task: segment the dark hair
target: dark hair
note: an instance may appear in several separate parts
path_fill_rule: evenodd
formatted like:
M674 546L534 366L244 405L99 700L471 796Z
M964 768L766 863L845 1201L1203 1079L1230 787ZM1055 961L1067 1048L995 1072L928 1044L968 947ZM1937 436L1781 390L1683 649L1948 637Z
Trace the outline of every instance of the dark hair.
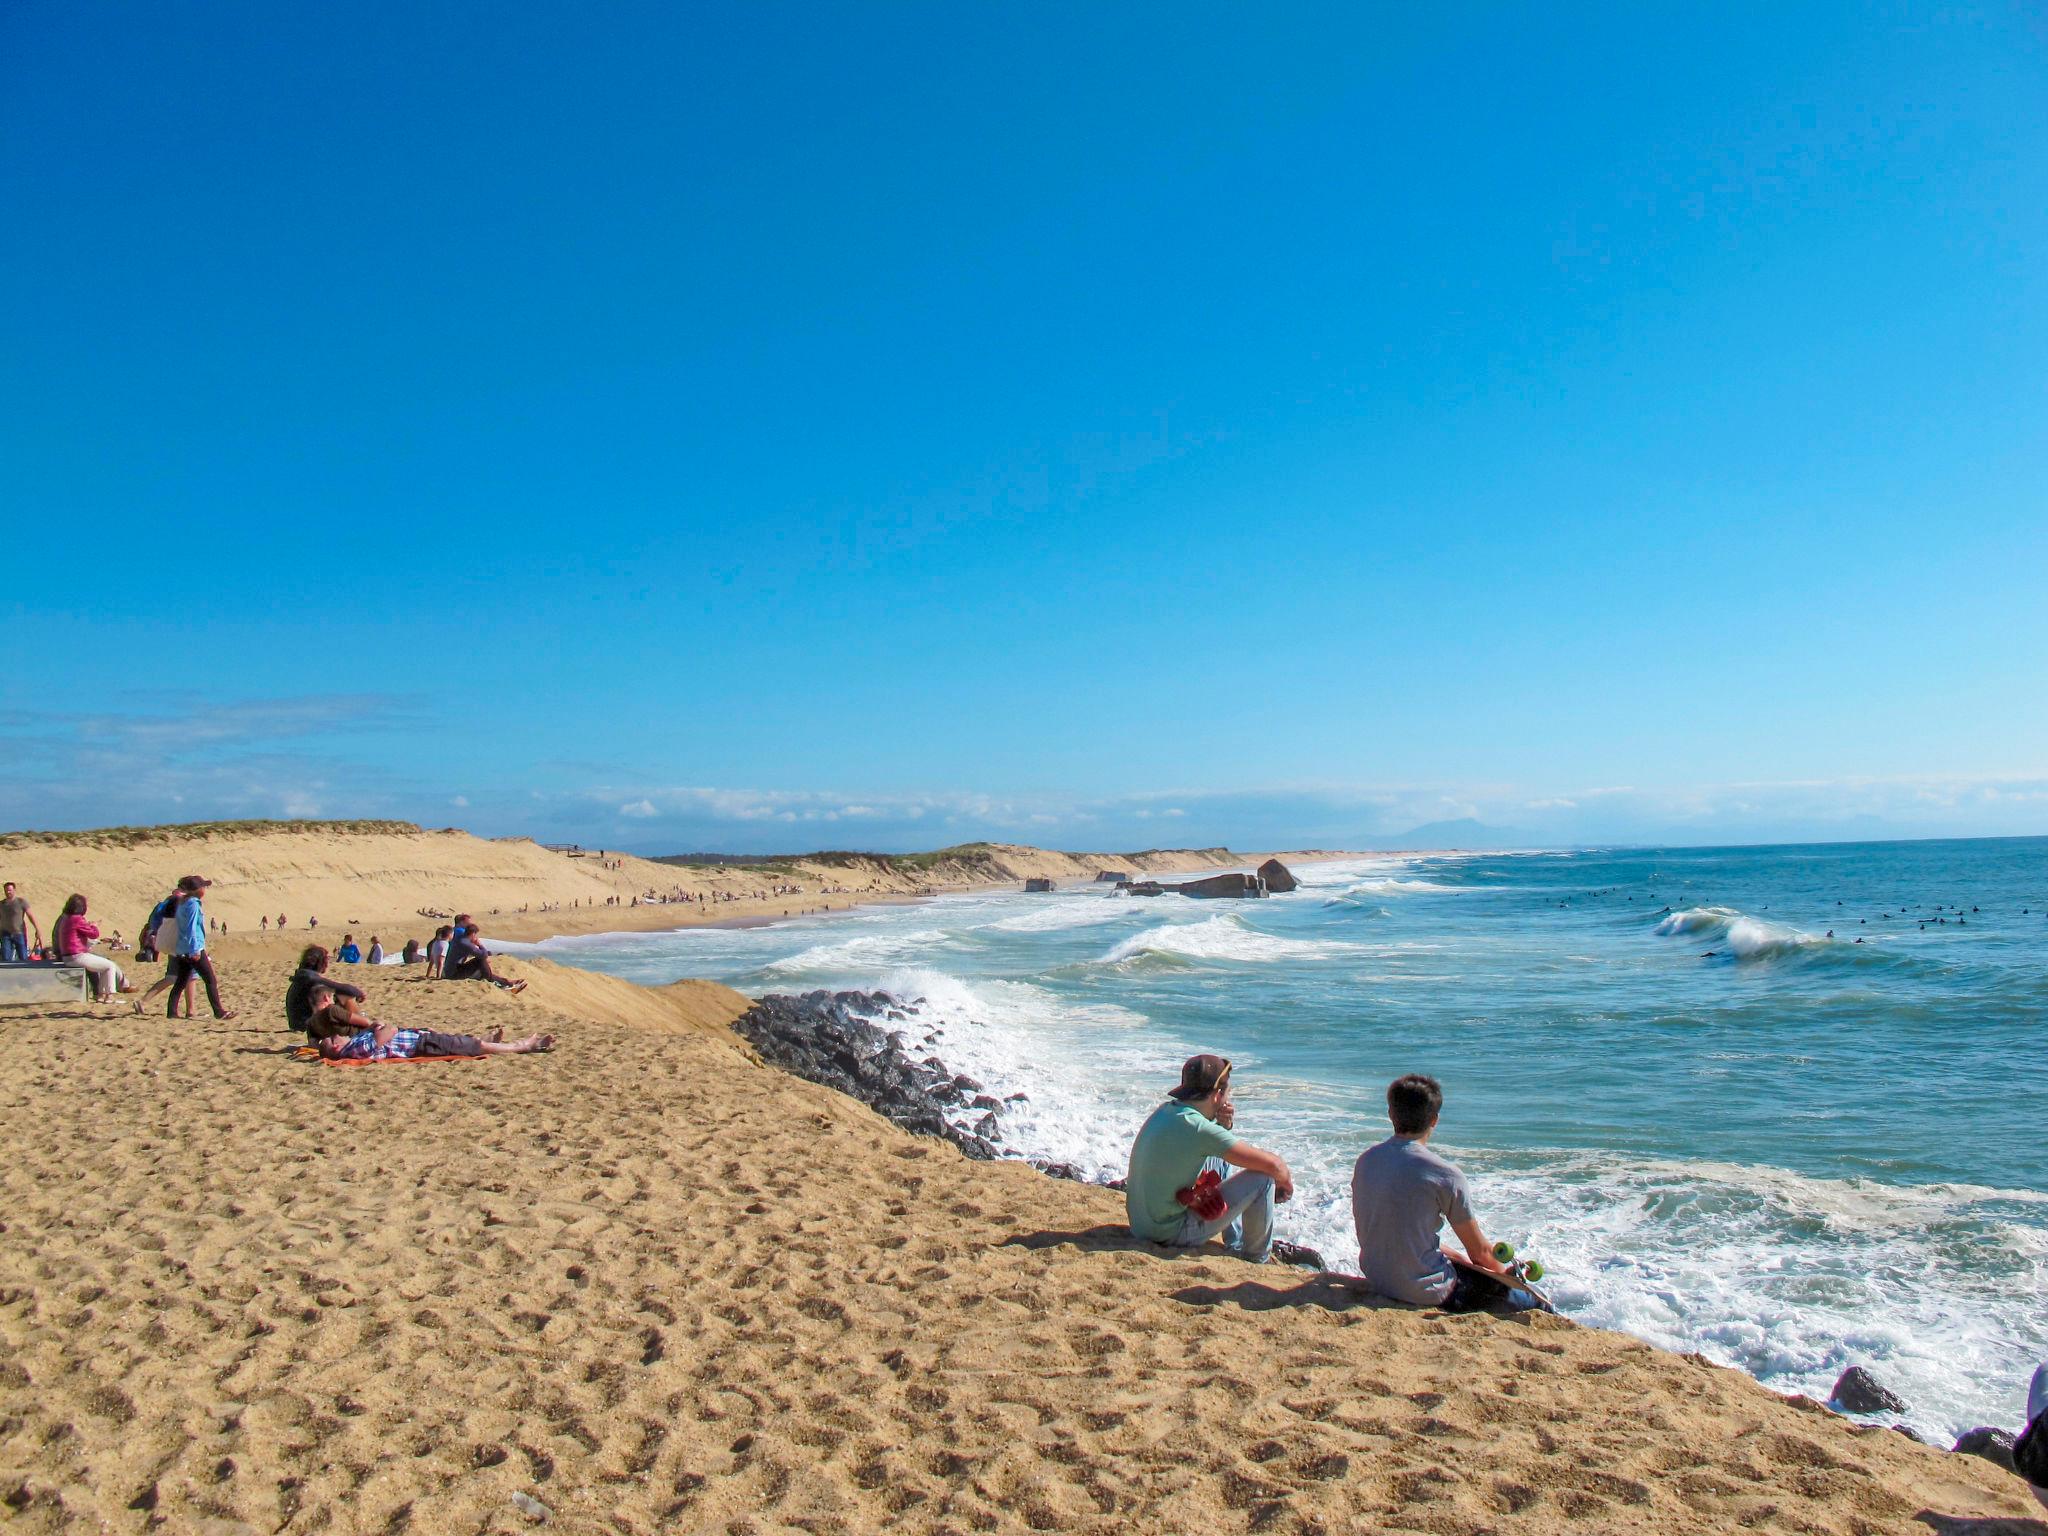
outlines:
M87 909L86 898L81 894L73 894L66 901L60 914L64 916L83 916Z
M326 969L330 958L328 950L324 947L317 945L309 945L302 952L299 963L301 968L320 972Z
M444 924L436 928L434 932L434 937L438 939L452 936L452 926Z
M1419 1135L1429 1130L1437 1121L1443 1101L1442 1087L1434 1078L1419 1074L1407 1074L1390 1084L1387 1091L1388 1112L1394 1129L1400 1135Z

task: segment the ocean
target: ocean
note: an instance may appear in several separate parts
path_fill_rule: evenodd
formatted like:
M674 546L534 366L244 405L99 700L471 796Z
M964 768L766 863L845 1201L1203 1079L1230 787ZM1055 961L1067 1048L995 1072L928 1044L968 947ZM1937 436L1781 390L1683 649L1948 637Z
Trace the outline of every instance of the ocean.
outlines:
M1286 1156L1299 1184L1280 1231L1354 1270L1347 1176L1356 1153L1385 1135L1384 1084L1409 1070L1440 1078L1447 1101L1436 1144L1470 1174L1482 1224L1546 1264L1545 1288L1568 1315L1744 1370L1775 1390L1825 1396L1845 1365L1866 1364L1911 1406L1904 1422L1934 1440L1979 1423L2016 1427L2029 1374L2048 1354L2048 1076L2041 1063L2048 1001L2048 839L1361 858L1301 865L1301 891L1250 903L1130 898L1105 888L965 895L752 928L567 938L519 948L648 983L705 975L751 993L859 986L922 1000L941 1058L1000 1094L1029 1094L1004 1120L1015 1150L1119 1175L1135 1128L1196 1050L1234 1061L1239 1133Z

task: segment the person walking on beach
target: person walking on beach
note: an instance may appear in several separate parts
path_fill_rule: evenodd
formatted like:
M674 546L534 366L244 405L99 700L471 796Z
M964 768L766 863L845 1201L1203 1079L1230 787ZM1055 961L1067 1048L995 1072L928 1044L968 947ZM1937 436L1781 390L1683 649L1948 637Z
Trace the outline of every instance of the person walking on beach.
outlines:
M1127 1217L1134 1237L1190 1248L1223 1234L1227 1245L1254 1263L1267 1262L1273 1245L1274 1204L1293 1197L1292 1173L1280 1157L1235 1137L1230 1062L1219 1056L1205 1053L1186 1060L1179 1084L1145 1122L1132 1147L1126 1187ZM1240 1170L1225 1176L1226 1166Z
M80 966L91 973L96 1001L104 1003L112 1000L116 993L133 991L115 962L92 951L91 945L100 937L98 927L86 919L87 901L83 894L74 894L67 901L53 928L53 942L59 960Z
M202 877L190 874L179 881L176 902L170 918L177 936L171 976L172 995L167 1006L167 1017L176 1017L178 991L196 976L204 983L209 1004L216 1019L227 1020L236 1017L234 1011L224 1008L211 958L206 954L206 927L201 898L211 882Z
M1395 1080L1386 1091L1393 1136L1362 1153L1355 1165L1351 1185L1361 1275L1371 1289L1394 1300L1456 1312L1474 1311L1507 1298L1512 1286L1473 1213L1468 1182L1460 1170L1426 1146L1440 1116L1444 1096L1438 1081L1413 1073ZM1504 1278L1494 1281L1459 1267L1439 1244L1440 1227L1446 1220L1466 1251L1465 1264Z
M4 896L0 896L0 962L25 962L30 958L26 935L31 929L35 933L37 949L43 945L43 936L28 901L19 895L14 881L6 881L4 885Z

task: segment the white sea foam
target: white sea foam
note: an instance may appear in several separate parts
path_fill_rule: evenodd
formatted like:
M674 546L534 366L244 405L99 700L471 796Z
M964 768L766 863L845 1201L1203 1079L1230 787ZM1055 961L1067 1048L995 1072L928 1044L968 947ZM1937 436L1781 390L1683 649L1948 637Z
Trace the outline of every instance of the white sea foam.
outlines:
M1132 902L1096 895L1087 895L1064 899L1049 899L1046 904L1033 910L1000 920L988 925L993 930L1016 933L1047 932L1086 927L1128 920L1136 908Z
M1124 964L1150 957L1247 962L1267 962L1332 954L1353 946L1332 941L1300 940L1262 932L1250 926L1237 913L1222 913L1197 922L1156 926L1122 940L1101 958L1108 964Z
M1456 886L1418 878L1385 877L1362 881L1350 886L1344 894L1390 896L1424 893L1444 893L1477 888Z
M1739 959L1764 959L1795 953L1807 947L1829 943L1827 939L1725 907L1700 907L1672 913L1656 924L1655 933L1666 936L1696 935L1704 939L1725 942L1729 951Z

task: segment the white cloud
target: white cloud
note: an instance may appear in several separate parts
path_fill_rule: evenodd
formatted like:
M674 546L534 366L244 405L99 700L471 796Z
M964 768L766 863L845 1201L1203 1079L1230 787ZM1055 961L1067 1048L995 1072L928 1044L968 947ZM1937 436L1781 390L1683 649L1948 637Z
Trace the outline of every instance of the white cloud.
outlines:
M455 795L452 800L452 805L458 808L467 808L470 804L468 797L464 795Z
M639 800L620 805L618 809L620 815L637 818L653 818L660 814L656 806L649 800L643 797Z

